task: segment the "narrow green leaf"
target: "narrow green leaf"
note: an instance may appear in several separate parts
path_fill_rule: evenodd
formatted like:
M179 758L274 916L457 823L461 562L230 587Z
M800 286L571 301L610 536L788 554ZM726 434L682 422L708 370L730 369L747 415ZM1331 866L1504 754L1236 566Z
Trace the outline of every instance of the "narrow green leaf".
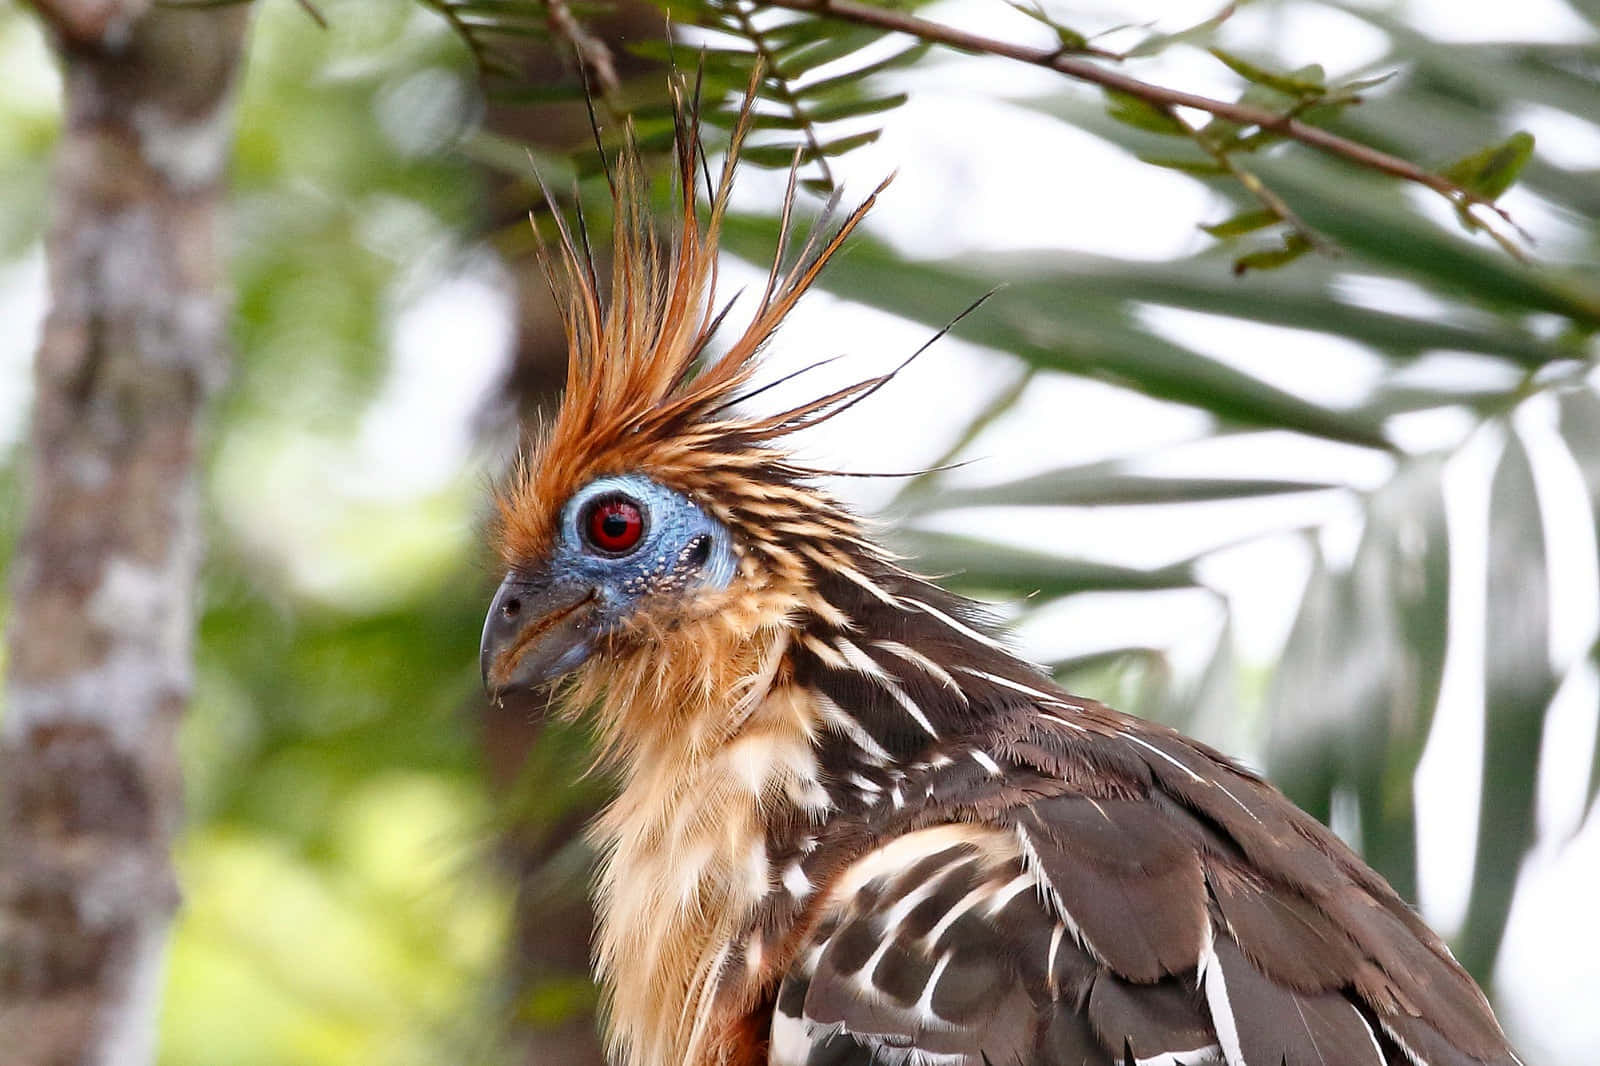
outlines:
M831 157L842 155L852 150L874 142L880 138L882 133L882 129L876 129L840 138L825 143L820 146L819 153L824 156Z
M1532 157L1535 144L1532 134L1519 131L1503 142L1483 148L1464 157L1439 171L1441 176L1472 193L1492 202L1509 188Z
M1332 93L1342 96L1353 96L1388 82L1397 77L1398 71L1390 71L1380 75L1352 80L1338 85L1333 88Z
M822 100L842 90L859 93L862 81L883 72L914 65L933 47L928 42L920 42L879 60L838 75L805 84L795 90L796 97L803 100Z
M1367 525L1352 568L1359 624L1382 639L1369 645L1362 657L1384 663L1381 686L1363 709L1367 719L1348 731L1347 773L1360 807L1364 857L1412 904L1417 900L1416 835L1413 784L1436 711L1447 647L1450 578L1449 545L1442 484L1444 461L1436 457L1410 460L1367 505Z
M1208 156L1196 156L1192 158L1185 158L1139 153L1138 158L1148 164L1178 171L1201 177L1227 176L1231 173L1225 165Z
M998 592L1015 596L1036 593L1047 596L1059 596L1088 591L1170 589L1191 587L1194 583L1192 568L1186 563L1145 570L1021 549L983 539L911 529L899 531L894 538L897 547L913 559L923 571L949 576L941 581L952 586L982 592Z
M1155 712L1155 718L1226 751L1239 751L1251 745L1254 739L1240 711L1239 675L1232 621L1225 615L1207 664L1198 677L1177 689L1167 703ZM1225 601L1219 598L1224 610L1228 609Z
M1136 128L1161 134L1183 136L1189 133L1189 129L1168 110L1137 97L1113 90L1106 90L1107 112L1113 119Z
M1283 158L1258 160L1256 173L1295 208L1307 224L1345 249L1431 288L1520 313L1533 310L1549 311L1587 325L1600 326L1600 287L1591 275L1563 275L1546 268L1529 268L1496 251L1461 240L1397 202L1387 179L1355 174L1301 154L1285 154ZM1343 192L1337 198L1326 196L1335 174Z
M1296 804L1326 824L1331 816L1333 794L1338 784L1339 739L1348 709L1354 702L1353 688L1360 680L1342 655L1340 618L1348 593L1329 571L1321 552L1312 540L1312 567L1299 609L1276 668L1267 695L1269 730L1265 762L1273 779Z
M832 140L813 147L809 142L799 145L792 141L784 143L760 145L748 145L742 150L741 160L760 167L786 169L794 164L796 148L800 147L799 159L802 165L814 161L820 157L835 157L875 141L881 136L881 129L868 131Z
M904 92L878 97L865 97L854 100L843 100L833 103L819 105L807 109L806 113L811 121L821 123L864 117L882 113L903 105L910 98Z
M1489 977L1500 948L1521 861L1533 843L1539 755L1547 708L1559 682L1550 666L1547 556L1532 466L1523 442L1511 433L1490 486L1485 651L1485 724L1483 778L1476 851L1478 861L1457 955L1462 964L1482 981Z
M1103 506L1171 504L1255 498L1339 489L1342 485L1324 482L1241 478L1167 477L1129 474L1122 463L1098 463L975 488L942 488L924 503L925 508L941 510L990 506Z
M1224 239L1256 231L1279 223L1283 220L1275 213L1266 209L1259 209L1242 212L1220 222L1212 224L1203 224L1199 227L1212 236L1220 239Z
M1586 488L1595 530L1600 534L1600 396L1586 386L1563 395L1560 401L1560 431L1580 471ZM1586 792L1586 807L1592 810L1600 793L1600 732L1597 732ZM1600 664L1600 644L1597 643L1593 657Z
M797 145L791 141L783 143L758 145L744 145L740 158L742 162L769 169L786 169L795 163ZM803 165L814 160L818 154L808 146L801 148L799 162Z
M1128 646L1085 653L1051 661L1046 664L1051 673L1058 676L1105 668L1130 660L1143 660L1161 657L1160 649L1142 646Z
M1013 353L1028 365L1088 377L1211 412L1235 425L1292 429L1315 436L1385 449L1390 447L1378 423L1310 403L1217 360L1168 341L1130 323L1123 308L1108 304L1092 276L1083 277L1081 300L1065 299L1060 279L1041 273L1038 259L1020 256L998 261L1014 268L977 270L970 261L932 262L907 260L865 235L853 239L850 254L835 261L819 280L826 289L938 329L947 325L951 315L997 282L1003 285L982 310L959 323L953 335ZM723 227L726 247L760 261L771 252L776 220L733 216Z
M1229 3L1216 14L1196 24L1175 32L1148 36L1124 54L1127 58L1139 58L1153 55L1174 44L1189 43L1208 37L1229 18L1233 15L1237 7L1236 3Z
M1313 98L1321 96L1327 91L1323 73L1319 66L1312 65L1287 74L1270 71L1218 47L1213 46L1207 49L1209 53L1247 81L1296 98Z
M886 32L878 28L851 26L842 28L833 23L828 34L815 40L810 40L775 55L774 70L786 79L799 80L808 73L830 63L842 60L878 42Z
M779 52L822 40L832 32L834 27L828 21L807 15L783 24L764 28L761 32L762 41L770 51Z
M1053 20L1038 3L1026 4L1013 0L1007 0L1008 6L1050 28L1055 34L1061 48L1066 51L1082 51L1088 46L1088 39L1085 35Z
M1252 270L1270 270L1280 268L1291 263L1311 250L1313 246L1306 234L1296 231L1290 231L1283 236L1282 248L1261 250L1240 256L1234 261L1233 270L1234 275L1242 275Z
M757 117L756 128L796 131L818 124L870 116L891 110L904 104L908 98L907 94L897 93L882 97L864 97L848 98L817 106L803 106L799 115L787 114L763 114ZM706 114L714 118L719 125L729 126L739 115L739 107L728 106L709 110Z

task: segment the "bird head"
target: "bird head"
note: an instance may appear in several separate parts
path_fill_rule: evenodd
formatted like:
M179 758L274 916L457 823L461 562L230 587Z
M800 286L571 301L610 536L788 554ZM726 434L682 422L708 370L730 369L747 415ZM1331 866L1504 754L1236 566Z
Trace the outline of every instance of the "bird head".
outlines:
M643 630L651 618L675 619L692 610L703 610L731 585L739 566L731 531L687 494L639 472L596 477L577 489L557 510L548 545L540 552L517 556L494 597L485 623L481 651L484 680L494 689L537 686L559 677L586 663L604 641L614 642L625 632Z
M758 352L871 205L876 191L827 238L815 237L785 274L776 263L750 325L714 357L708 353L721 316L714 308L717 237L748 115L740 122L702 223L696 194L700 155L694 118L680 111L676 167L681 216L668 249L647 216L641 167L630 153L617 160L610 299L603 302L591 260L556 216L560 243L545 261L563 310L568 342L567 387L558 411L498 495L495 537L506 571L486 618L480 653L485 685L500 697L646 651L665 661L664 639L707 655L708 641L734 660L809 600L819 546L831 538L857 539L851 517L814 488L812 472L797 466L775 442L789 433L822 420L882 382L874 377L770 416L741 415Z

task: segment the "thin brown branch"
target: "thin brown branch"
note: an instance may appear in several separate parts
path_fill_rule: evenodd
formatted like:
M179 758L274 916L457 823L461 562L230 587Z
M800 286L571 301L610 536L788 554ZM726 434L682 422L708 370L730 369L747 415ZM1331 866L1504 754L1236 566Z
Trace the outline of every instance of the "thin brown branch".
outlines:
M504 62L485 43L481 38L476 25L467 21L451 0L421 0L422 5L438 13L446 22L456 36L466 47L474 65L482 75L504 72Z
M621 83L611 50L605 41L593 33L576 18L565 0L546 0L547 13L546 21L552 33L569 42L586 82L597 88L601 98L613 114L623 114L621 100Z
M1368 169L1428 188L1465 210L1485 208L1513 229L1517 228L1505 208L1409 161L1304 122L1292 115L1246 104L1226 101L1149 83L1101 65L1070 50L1035 47L983 36L902 12L884 9L852 0L760 0L768 6L904 33L919 39L974 53L1001 56L1052 70L1075 79L1130 96L1161 108L1188 107L1243 126L1259 127Z
M799 100L794 94L787 79L780 73L779 65L766 40L751 18L751 9L737 0L729 6L739 21L741 30L756 49L762 67L774 74L775 93L797 122L814 157L823 182L831 189L837 184L816 134L816 128Z
M302 9L322 30L330 29L328 20L311 0L297 0L298 4Z
M100 46L112 32L131 23L142 15L150 0L27 0L44 22L64 41L77 45Z

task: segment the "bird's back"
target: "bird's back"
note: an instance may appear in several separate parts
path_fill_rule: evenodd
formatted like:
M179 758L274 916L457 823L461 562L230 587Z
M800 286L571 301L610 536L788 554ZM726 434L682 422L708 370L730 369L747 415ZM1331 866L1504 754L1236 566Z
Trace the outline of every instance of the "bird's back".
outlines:
M854 632L815 630L795 654L797 680L829 705L833 725L821 748L837 811L816 833L802 832L787 885L812 887L792 957L771 996L767 1058L775 1066L866 1066L870 1064L1227 1066L1509 1066L1516 1061L1481 993L1437 938L1391 889L1339 840L1256 775L1185 736L1066 693L985 637L967 605L926 585L895 586L886 574L877 580L901 606L857 600ZM910 762L891 757L893 739L921 733L914 707L942 734Z

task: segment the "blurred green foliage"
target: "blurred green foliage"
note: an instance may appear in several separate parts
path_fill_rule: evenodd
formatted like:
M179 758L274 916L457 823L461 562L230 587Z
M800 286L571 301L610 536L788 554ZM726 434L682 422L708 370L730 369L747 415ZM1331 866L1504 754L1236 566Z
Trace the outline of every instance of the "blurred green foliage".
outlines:
M176 856L184 891L162 1018L163 1064L440 1063L490 1058L496 1045L487 1018L504 958L510 891L489 872L498 834L478 755L476 641L484 573L476 546L483 476L470 468L417 495L370 496L348 489L361 472L347 458L387 374L395 313L421 289L457 269L479 209L481 186L474 166L447 150L473 115L473 74L445 26L412 3L330 2L325 32L292 3L261 3L240 94L230 220L235 358L209 434L208 540L194 703L182 735L189 827ZM9 84L0 95L0 252L14 257L41 235L55 117L48 63L29 17L0 7L0 62ZM18 453L0 469L0 494L17 500ZM0 533L9 545L20 508L0 507Z

